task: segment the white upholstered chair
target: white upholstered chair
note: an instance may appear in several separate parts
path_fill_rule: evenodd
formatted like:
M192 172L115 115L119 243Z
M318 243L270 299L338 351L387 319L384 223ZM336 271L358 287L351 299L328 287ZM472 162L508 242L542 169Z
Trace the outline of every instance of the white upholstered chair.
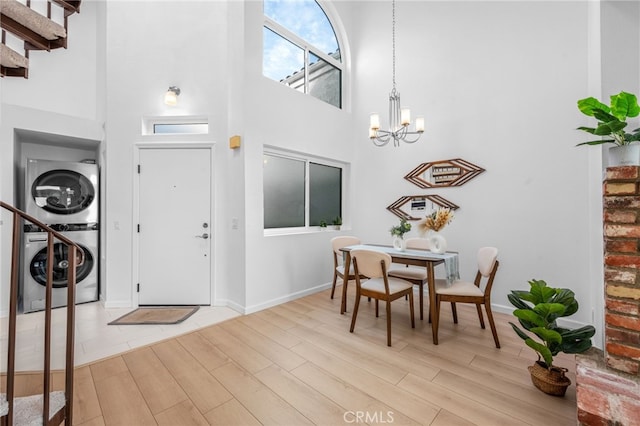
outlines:
M362 242L359 238L351 236L338 236L331 239L334 264L334 270L331 295L331 299L333 300L338 277L344 278L345 274L343 262L343 254L340 250L341 248L352 245L358 245ZM354 267L352 263L347 274L348 276L347 280L351 280L355 279Z
M379 300L386 301L387 339L387 345L391 347L391 302L406 295L409 299L411 326L415 328L413 300L413 283L387 275L387 269L391 263L391 256L387 253L371 250L353 249L350 253L355 269L355 277L357 289L350 330L353 334L358 312L360 297L365 296L375 299L376 318L379 313ZM367 280L362 280L361 276L367 277Z
M498 251L496 247L483 247L479 249L477 256L478 268L474 282L456 280L449 287L444 279L435 279L437 314L439 320L440 308L440 302L451 302L452 311L454 323L458 323L456 307L456 303L472 303L476 305L481 327L483 330L485 327L481 306L484 305L492 332L496 348L500 348L500 345L491 309L491 291L493 283L499 264L497 259ZM486 281L485 285L482 281Z
M419 301L420 319L423 320L424 310L423 306L424 302L424 287L427 282L427 271L425 267L406 265L400 266L393 266L389 269L388 274L391 277L400 278L406 280L419 287ZM429 245L428 240L424 238L408 238L405 243L407 249L416 249L429 250Z

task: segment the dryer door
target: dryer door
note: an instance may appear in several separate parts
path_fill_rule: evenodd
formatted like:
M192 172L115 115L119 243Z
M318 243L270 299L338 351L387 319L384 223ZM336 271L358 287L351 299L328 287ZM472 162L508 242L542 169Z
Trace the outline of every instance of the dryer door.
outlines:
M94 186L85 176L75 171L59 169L61 170L51 170L40 175L33 181L31 188L31 195L37 206L51 213L59 215L69 215L80 212L88 208L96 197Z
M53 252L53 288L66 288L68 284L68 269L69 265L68 254L68 249L66 245L61 243L55 243ZM30 272L33 279L41 285L46 287L47 277L47 252L46 247L41 250L32 258L30 266ZM76 269L76 285L82 282L90 273L94 266L94 259L89 250L85 246L80 245L85 254L85 262Z

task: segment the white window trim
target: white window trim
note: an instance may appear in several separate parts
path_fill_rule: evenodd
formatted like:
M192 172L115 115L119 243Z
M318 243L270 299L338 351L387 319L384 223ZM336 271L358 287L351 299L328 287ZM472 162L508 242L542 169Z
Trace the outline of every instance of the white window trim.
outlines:
M160 124L205 124L209 125L209 120L207 116L143 116L141 126L141 134L144 135L164 137L170 137L175 138L177 134L181 136L190 134L183 133L174 134L166 133L158 134L154 133L154 126ZM192 133L195 135L208 135L209 132L205 133Z
M264 229L264 236L272 236L315 233L322 232L331 232L333 229L323 229L319 226L309 226L309 192L308 188L309 178L309 163L315 163L328 166L340 168L342 170L341 187L341 193L342 221L341 230L350 228L344 225L348 223L349 211L347 207L347 200L349 199L348 188L348 183L350 179L350 164L345 162L323 157L291 151L265 145L262 155L270 155L305 162L305 226L298 227L278 228L274 228ZM264 210L262 215L264 220Z

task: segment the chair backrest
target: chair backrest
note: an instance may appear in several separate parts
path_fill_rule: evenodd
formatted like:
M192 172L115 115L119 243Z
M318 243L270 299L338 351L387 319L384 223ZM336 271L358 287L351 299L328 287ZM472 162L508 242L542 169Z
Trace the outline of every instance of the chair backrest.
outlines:
M428 240L426 238L412 237L414 238L409 238L405 241L407 250L408 249L423 249L427 250L430 248Z
M351 258L354 259L354 263L356 270L356 275L362 275L371 278L377 278L384 277L388 268L391 263L391 256L386 253L372 250L356 249L350 252ZM382 266L382 260L384 263L384 269Z
M340 249L347 246L353 245L357 245L361 243L361 241L359 238L351 236L338 236L331 239L332 248L335 253L341 256Z
M491 274L494 268L494 265L497 259L498 252L497 248L493 247L483 247L479 249L477 257L478 265L478 270L482 276L487 277Z

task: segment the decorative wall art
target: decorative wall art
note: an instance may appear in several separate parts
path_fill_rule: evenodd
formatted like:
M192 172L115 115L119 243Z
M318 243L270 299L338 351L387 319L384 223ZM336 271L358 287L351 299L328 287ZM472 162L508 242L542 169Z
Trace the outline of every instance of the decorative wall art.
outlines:
M422 188L461 186L486 170L460 158L422 163L417 167L405 176L405 179Z
M455 210L459 208L457 205L436 194L429 195L425 195L403 196L387 207L388 210L400 218L409 221L416 221L422 219L427 213L428 215L431 211L430 207L427 211L427 203L429 202L439 206ZM407 210L406 206L408 203L410 203ZM408 209L410 213L406 213Z

